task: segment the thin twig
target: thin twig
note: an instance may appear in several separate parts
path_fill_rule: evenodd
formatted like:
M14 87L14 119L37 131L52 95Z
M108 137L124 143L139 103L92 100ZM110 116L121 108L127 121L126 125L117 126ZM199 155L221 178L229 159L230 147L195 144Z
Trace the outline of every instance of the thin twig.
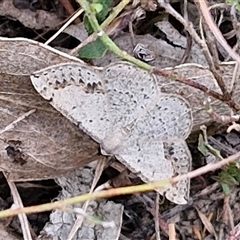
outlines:
M197 44L199 45L209 65L213 65L211 54L209 51L205 41L201 39L195 30L191 22L185 20L170 4L164 0L158 0L158 2L160 5L162 7L170 14L174 17L184 26L185 30L189 32L189 33Z
M96 192L90 194L86 194L79 196L63 200L45 204L34 206L22 208L5 210L0 212L0 218L14 216L21 213L27 213L25 214L34 213L49 211L56 209L63 208L64 206L76 204L81 202L85 202L85 201L111 197L116 196L131 194L149 191L155 190L161 188L166 188L170 183L175 184L176 182L197 177L207 173L207 172L214 171L221 168L226 165L240 158L240 152L239 152L229 157L217 162L211 163L198 169L192 171L183 175L177 176L169 180L164 180L157 182L128 187L124 187Z
M86 0L77 0L84 10L95 33L97 33L97 35L108 48L111 51L119 57L128 61L134 64L139 67L149 71L153 68L151 66L133 57L120 49L108 36L103 30L103 29L99 24L96 18L95 11L96 10L92 9L88 1ZM126 1L128 0L124 0Z
M214 171L218 169L220 169L224 166L229 164L230 163L239 159L240 157L240 152L237 152L237 153L231 156L220 161L214 163L210 163L205 166L204 166L200 168L190 172L183 175L177 176L173 178L172 179L171 181L173 184L179 181L180 181L193 178L197 176L200 176L207 173L207 172Z
M176 240L176 236L175 225L174 223L171 223L167 226L169 226L169 240Z
M101 158L97 163L96 170L95 169L95 174L90 191L88 192L91 193L92 193L98 182L104 168L106 163L105 158ZM76 220L67 237L67 240L70 240L74 238L74 236L78 230L82 225L84 219L82 215L78 215ZM89 205L89 201L86 201L83 206L82 208L85 214Z
M151 72L157 75L166 77L170 79L175 80L182 83L200 90L208 94L208 95L213 97L222 101L224 100L224 96L216 92L201 84L197 82L193 81L190 79L185 78L177 74L163 70L154 68Z
M196 5L200 7L199 8L206 22L214 35L218 41L222 46L229 54L233 59L240 63L240 56L235 52L232 49L228 44L222 35L222 34L219 29L214 22L208 10L208 7L205 0L195 0Z
M31 232L29 227L29 223L27 217L25 213L20 213L22 214L18 214L18 216L20 223L23 235L24 240L32 240ZM16 186L14 183L9 180L8 181L7 175L3 172L4 175L10 188L14 203L14 207L18 207L23 208L23 204L20 196Z
M155 239L157 240L161 240L160 234L159 223L159 219L158 215L159 211L159 201L160 197L159 193L156 193L155 206L154 216L155 222L155 229L156 235Z
M223 80L221 76L216 70L211 54L209 50L205 41L201 39L193 27L192 23L188 21L185 20L167 1L163 0L158 0L158 3L170 14L174 17L180 22L182 23L185 28L193 38L195 42L199 45L208 63L210 69L223 93L223 100L225 101L229 101L229 106L237 106L231 98L230 94L228 92Z
M191 87L193 87L202 91L208 95L214 97L214 98L226 103L227 105L228 103L229 107L235 109L236 111L240 110L240 105L237 103L231 98L227 100L226 97L226 95L220 94L197 82L195 82L190 79L185 78L177 74L160 69L153 68L152 73L157 74L155 75L163 76L168 78L185 84Z
M207 62L209 63L209 67L215 78L223 94L225 100L227 101L232 99L230 94L224 82L222 77L216 69L217 66L218 68L218 58L215 47L214 48L215 44L212 44L214 41L211 35L213 34L215 36L212 32L208 31L208 29L212 30L210 27L208 22L206 22L206 23L205 30L207 31L207 35L210 40L211 40L210 45L213 53L213 57L211 62ZM199 10L203 15L202 10L202 9L198 7L198 4L196 3L196 4L199 9ZM207 7L204 11L209 11ZM200 23L202 23L202 18L200 18ZM202 31L202 33L202 38L204 35ZM197 0L195 2L198 2ZM206 19L204 20L206 21Z
M51 42L62 32L77 18L82 14L84 10L83 9L79 9L64 25L50 38L43 44L48 45L49 45L50 41Z
M72 15L74 13L74 9L69 0L60 0L61 3L64 7L69 15ZM77 18L74 19L76 24L80 23L80 19L75 19Z
M240 64L237 62L236 62L233 73L233 76L232 76L230 88L231 92L230 93L232 97L233 95L234 94L236 89L237 89L237 86L236 86L238 83L237 79L239 78L240 74Z

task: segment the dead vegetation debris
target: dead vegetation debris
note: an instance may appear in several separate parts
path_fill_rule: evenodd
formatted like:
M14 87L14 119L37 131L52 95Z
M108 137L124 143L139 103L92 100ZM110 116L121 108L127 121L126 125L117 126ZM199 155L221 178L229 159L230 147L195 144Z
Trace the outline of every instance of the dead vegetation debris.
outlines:
M126 171L123 166L117 167L111 161L98 168L93 164L89 166L84 165L100 158L99 146L76 126L66 119L41 98L30 84L29 75L35 71L55 63L69 61L64 55L60 56L44 47L19 41L6 43L0 39L0 51L4 50L1 56L7 58L8 62L0 61L0 131L1 145L0 160L1 170L6 171L6 177L11 184L15 181L17 191L10 190L2 174L0 178L0 206L2 210L12 207L18 192L24 206L32 206L89 192L102 183L114 178L118 172ZM201 11L204 7L199 5L199 1L170 1L170 5L165 0L135 1L130 2L105 30L122 50L160 68L171 68L169 72L180 72L183 77L198 78L200 83L207 85L210 90L223 94L223 101L213 101L211 105L218 116L239 112L239 72L236 55L240 52L239 23L240 19L238 2L224 1L209 1L210 11L213 21L224 37L226 42L219 41L217 32L212 31L214 24L206 19ZM48 213L28 215L28 221L15 218L2 220L0 226L0 239L22 239L27 228L32 235L32 239L53 240L58 239L67 240L70 232L77 232L71 239L81 240L90 239L111 239L134 240L169 239L169 224L174 224L176 235L174 239L193 240L208 240L212 239L229 240L240 240L240 192L239 181L231 185L229 193L225 195L222 182L215 181L222 170L211 172L192 181L190 199L187 205L175 205L161 198L158 212L155 204L156 193L141 194L89 202L87 216L81 220L78 210L85 207L80 204L70 209L61 209ZM16 0L1 0L0 5L0 37L22 37L35 40L43 43L56 33L59 29L80 6L74 1ZM176 82L168 83L161 82L161 91L188 95L191 106L195 109L194 116L194 131L189 140L193 158L193 169L205 165L210 156L204 156L198 151L196 138L199 134L199 128L204 122L208 127L209 142L224 158L240 151L240 133L234 130L230 133L224 133L230 123L213 121L206 112L201 112L206 94L195 89L190 94L184 84L176 88ZM82 14L75 22L60 33L50 45L75 56L81 47L94 40L94 36L89 37L84 24L84 18ZM86 60L97 66L105 66L120 59L108 51L104 57ZM141 181L128 171L129 178L121 183L127 185ZM1 129L17 120L15 128L1 133ZM22 56L20 61L15 60L15 53L10 49L18 49ZM56 182L50 181L30 182L30 180L57 178ZM111 11L120 1L113 1L107 12ZM36 113L18 118L33 109L37 109ZM24 143L16 141L16 134L24 139ZM71 228L77 222L80 229L75 231ZM112 228L105 228L111 221L115 224ZM226 43L233 49L235 54L229 52ZM156 230L156 218L158 219L159 235ZM234 181L231 176L223 184ZM7 72L12 61L17 65L12 64L11 72ZM84 166L84 170L78 171L76 169ZM139 43L140 48L134 50ZM94 168L102 170L94 172ZM94 218L87 218L92 214ZM214 155L212 160L217 161ZM74 171L72 175L68 172ZM180 17L176 20L179 13Z

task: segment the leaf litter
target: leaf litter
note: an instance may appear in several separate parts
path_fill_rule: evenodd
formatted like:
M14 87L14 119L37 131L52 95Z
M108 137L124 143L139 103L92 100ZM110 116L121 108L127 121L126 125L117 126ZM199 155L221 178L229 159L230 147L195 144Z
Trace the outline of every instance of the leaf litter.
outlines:
M181 207L169 208L171 209L167 211L173 216L171 217L168 216L166 212L162 214L164 220L170 222L176 222L175 226L176 225L179 229L178 230L182 233L180 234L185 234L189 239L193 239L194 234L191 230L190 232L192 226L195 226L200 229L201 234L205 232L206 236L202 239L211 239L211 237L206 231L204 231L204 226L195 214L193 210L189 212L189 208L191 208L191 204L189 204L188 209L188 214L181 209ZM208 189L207 187L205 192L199 200L199 197L197 203L195 198L195 200L194 200L198 206L198 210L199 208L207 217L211 212L215 213L216 209L220 209L221 203L224 196L221 191L222 190L216 190L216 188L214 192L209 191L208 193ZM239 216L239 203L237 199L238 199L239 192L238 188L232 192L229 204L230 207L235 214L234 215L234 222L239 222L239 219L237 219L237 216ZM14 138L6 140L10 141L10 145L6 144L5 147L9 147L8 146L12 147L15 152L12 153L14 153L20 151L20 153L24 150L25 150L27 146L19 144L18 145L13 147L11 144L12 144L11 140L16 140ZM218 225L217 223L219 220L215 217L212 223L214 226L216 233L221 232L221 229L226 229L226 232L231 232L227 228L226 226ZM143 228L143 232L138 230L140 229L135 225L136 232L137 231L138 231L142 233L142 235L140 234L134 236L134 233L130 239L141 239L139 236L143 237L142 239L148 239L147 235L144 234L144 230ZM231 80L231 75L233 71L233 67L229 68L230 65L231 67L231 62L227 67L226 77L230 76ZM186 71L188 71L192 68L193 75L198 75L195 71L194 65L190 65L189 67L186 67ZM20 116L16 114L12 116L13 113L14 112L8 112L6 113L13 117L11 122L15 120ZM175 56L176 50L176 46L175 48L166 55L168 56ZM33 108L29 107L28 108L22 110L21 114L19 115L23 115ZM166 89L166 91L174 89L174 87L169 87L168 89L168 85L165 85L163 89ZM171 49L172 45L168 43L167 43L164 48L165 49ZM150 39L152 40L146 42L147 44L154 43L156 39ZM42 67L46 67L48 65L43 65L33 71L35 71L41 69ZM169 67L174 66L166 62L166 65L163 67ZM140 197L141 201L145 203L147 207L147 202L143 200L144 198ZM174 217L173 210L175 209L177 213L175 215L175 220L173 219ZM126 225L127 227L131 229L131 227L134 228L132 225ZM147 221L148 221L148 223L152 221L150 216ZM125 46L131 46L131 44L125 44ZM33 117L35 113L34 113L28 117ZM50 164L51 169L54 164L50 163ZM143 39L148 37L144 35L143 35ZM227 84L228 83L232 81L226 80ZM107 61L112 61L107 57L105 58L109 60ZM203 71L203 76L207 73ZM4 139L4 144L8 142ZM200 97L199 102L203 101ZM164 215L169 217L166 218L164 219ZM226 113L229 113L229 110L226 110ZM144 222L142 228L146 223L147 222ZM34 98L38 96L32 95ZM24 121L28 121L27 117ZM134 215L134 211L130 213ZM119 35L118 38L121 38L121 35ZM196 94L192 94L195 95L199 95L197 92ZM160 209L161 213L164 210ZM31 68L30 70L30 74L32 72ZM5 77L8 81L9 83L9 79ZM32 103L33 106L37 106L36 105ZM25 126L24 131L26 131L26 127ZM23 157L21 154L19 158ZM191 219L189 220L185 220L184 222L184 219ZM34 141L31 137L30 140ZM41 51L45 51L42 48ZM180 57L176 59L176 60L180 59ZM218 111L218 109L222 110L223 109L217 108ZM52 108L50 111L54 111ZM9 156L7 156L7 157L9 161ZM11 167L7 168L11 170ZM186 218L186 215L188 215L188 218ZM170 36L169 32L167 35ZM180 92L183 91L181 88ZM227 109L226 106L223 108ZM161 61L160 59L159 63L159 65ZM185 94L189 96L191 95L187 94ZM194 199L194 195L192 194L192 195ZM145 228L146 232L145 233L148 231ZM6 152L6 149L3 150ZM18 165L21 167L21 164ZM222 111L218 112L222 113ZM21 123L20 121L21 125L24 125ZM233 147L237 146L237 144ZM185 210L187 209L185 206ZM11 60L14 59L13 57ZM208 71L207 76L209 73ZM207 80L210 81L211 83L211 80ZM9 49L11 49L10 46ZM199 54L195 55L198 56L198 55ZM189 62L192 63L192 61ZM201 63L201 64L205 65L202 63ZM238 86L237 83L236 86ZM26 93L27 92L23 93L26 94ZM198 158L197 161L199 161ZM42 160L38 161L41 162L41 161ZM131 216L130 219L132 219ZM45 58L44 56L43 59ZM181 72L181 67L180 70ZM197 105L198 107L198 102ZM136 215L135 218L136 220ZM180 221L178 220L181 219ZM209 237L210 237L210 238L206 238ZM230 75L229 74L230 71Z

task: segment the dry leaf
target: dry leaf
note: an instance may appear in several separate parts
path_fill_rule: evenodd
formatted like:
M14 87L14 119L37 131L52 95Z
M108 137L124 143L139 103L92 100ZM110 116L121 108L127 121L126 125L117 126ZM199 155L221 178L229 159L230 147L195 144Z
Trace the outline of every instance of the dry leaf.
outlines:
M10 173L9 179L17 181L26 180L32 180L56 177L65 172L82 166L96 159L98 155L98 145L85 134L77 127L52 108L48 102L43 100L34 89L28 76L33 72L49 65L54 62L74 61L81 62L77 59L38 42L22 38L16 38L12 39L0 37L0 67L0 81L1 85L0 92L0 133L7 126L28 112L29 110L36 109L36 111L15 125L14 128L7 131L0 135L0 168Z
M196 209L201 220L205 227L208 231L210 233L213 235L214 235L215 239L219 239L217 237L217 235L213 226L209 219L196 207L194 208Z
M76 126L51 107L49 103L40 97L31 84L29 77L20 77L1 74L0 77L0 131L27 112L32 109L36 109L36 111L15 125L14 128L7 131L0 135L0 168L5 171L9 172L11 180L22 180L51 178L55 177L64 172L84 166L85 164L97 159L98 155L98 145L85 134ZM24 160L19 162L15 155Z
M72 61L79 62L83 63L81 60L59 51L55 49L41 43L31 40L24 38L10 38L0 37L0 73L10 74L11 75L26 75L28 76L35 71L46 67L55 63L65 62Z
M202 240L201 232L200 231L198 227L194 226L192 227L194 235L196 236L198 240Z
M18 20L20 22L25 26L29 28L38 29L54 28L54 27L58 25L61 20L54 13L50 13L46 11L42 10L32 11L28 9L18 9L14 7L13 2L13 1L6 0L2 0L1 2L0 0L0 16L9 17L12 19Z

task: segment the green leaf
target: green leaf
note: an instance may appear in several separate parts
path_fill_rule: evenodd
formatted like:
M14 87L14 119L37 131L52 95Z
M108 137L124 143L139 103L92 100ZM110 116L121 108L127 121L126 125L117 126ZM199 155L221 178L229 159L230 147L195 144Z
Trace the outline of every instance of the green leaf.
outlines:
M102 10L99 12L98 12L96 16L99 22L102 23L105 19L113 3L113 0L96 0L94 1L95 5L97 3L102 5Z
M110 8L111 8L113 1L114 0L94 0L92 5L96 11L96 17L99 23L101 24L105 19L108 13ZM87 31L89 35L93 33L93 30L89 21L87 17L84 17L84 24Z
M229 194L231 190L231 188L239 184L237 177L239 177L239 170L236 166L235 163L230 163L228 167L220 172L218 176L211 177L221 184L223 190L225 194Z
M87 17L85 15L84 20L84 24L85 28L89 35L91 35L93 33L93 29Z
M233 162L234 163L230 163L227 169L228 174L229 174L235 178L239 183L240 181L240 169L238 167L237 163Z
M199 135L198 144L198 150L205 156L207 156L209 152L207 147L206 147L204 139L202 134Z
M222 183L221 184L224 194L229 195L230 193L231 192L229 187L228 184Z
M229 185L229 186L233 186L238 184L238 183L234 177L235 176L233 176L226 172L224 173L223 171L222 182L223 182Z
M95 9L93 10L95 10L97 14L101 12L103 9L103 8L102 4L98 3L95 3L91 4L91 7Z
M80 58L91 59L99 58L103 57L106 53L108 48L105 45L100 39L98 39L95 41L90 43L83 47L79 50L78 54Z

